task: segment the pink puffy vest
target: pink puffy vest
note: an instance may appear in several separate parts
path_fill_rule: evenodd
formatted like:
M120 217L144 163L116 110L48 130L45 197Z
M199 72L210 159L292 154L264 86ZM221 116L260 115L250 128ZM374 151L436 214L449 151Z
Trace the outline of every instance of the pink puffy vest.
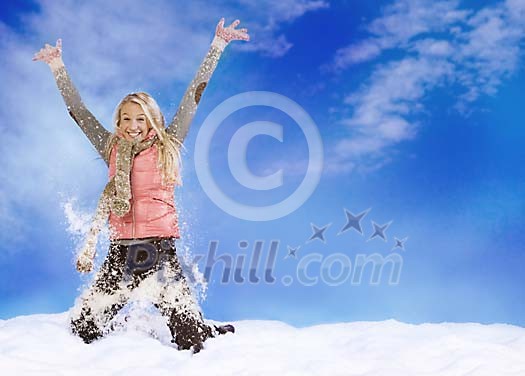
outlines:
M156 144L136 155L133 161L131 175L131 209L125 216L119 217L111 213L109 217L110 235L110 240L123 239L133 239L153 237L171 237L180 238L177 214L174 202L174 184L162 185L161 178L161 173L157 165L158 154ZM109 176L110 180L115 174L116 164L116 144L111 151L109 165ZM156 133L152 128L146 138L152 138Z

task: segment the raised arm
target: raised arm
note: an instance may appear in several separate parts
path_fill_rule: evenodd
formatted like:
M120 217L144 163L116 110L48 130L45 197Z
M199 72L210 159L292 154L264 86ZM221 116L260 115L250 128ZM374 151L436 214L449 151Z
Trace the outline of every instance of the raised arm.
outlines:
M229 26L224 29L224 18L222 18L217 25L214 38L207 54L200 66L194 78L188 87L179 105L179 107L173 119L167 128L167 132L172 135L182 144L189 130L190 125L193 118L202 95L215 69L224 49L231 40L242 40L249 41L249 36L246 28L238 29L234 28L241 22L237 19Z
M61 39L58 39L55 47L48 44L33 56L33 61L43 61L48 64L55 78L57 85L67 107L69 114L78 125L107 164L109 163L105 156L105 146L111 133L103 127L91 112L85 106L77 90L73 84L67 72L64 64L62 60L62 48Z

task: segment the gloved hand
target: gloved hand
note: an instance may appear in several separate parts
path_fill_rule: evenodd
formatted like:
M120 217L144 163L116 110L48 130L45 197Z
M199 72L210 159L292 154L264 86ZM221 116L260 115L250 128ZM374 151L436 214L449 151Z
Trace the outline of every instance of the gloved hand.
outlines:
M224 17L219 22L216 27L215 36L212 42L212 44L218 47L221 51L233 40L240 40L249 41L250 37L249 37L247 28L235 29L235 27L239 25L240 21L238 19L232 22L228 27L224 28Z
M63 66L64 64L62 60L62 41L59 37L54 47L48 44L47 44L38 52L34 54L33 61L44 61L53 71Z
M86 247L83 251L78 254L77 258L76 267L79 272L84 273L88 273L92 271L93 270L94 260L93 262L94 258L95 255L90 252L89 251L89 247Z

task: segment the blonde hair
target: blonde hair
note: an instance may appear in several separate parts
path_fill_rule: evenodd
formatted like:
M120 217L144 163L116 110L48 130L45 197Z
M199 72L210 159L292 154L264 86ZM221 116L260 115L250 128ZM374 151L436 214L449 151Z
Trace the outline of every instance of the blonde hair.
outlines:
M113 119L113 123L115 128L115 132L110 138L107 143L105 152L107 160L109 160L112 149L119 137L118 132L120 121L120 115L122 107L127 103L132 102L140 105L150 125L156 132L159 141L156 143L158 152L158 159L157 164L161 171L163 183L173 183L177 185L182 185L181 174L182 165L181 162L180 147L184 146L173 136L166 132L164 117L156 101L148 94L144 92L137 92L126 95L120 102L116 108Z

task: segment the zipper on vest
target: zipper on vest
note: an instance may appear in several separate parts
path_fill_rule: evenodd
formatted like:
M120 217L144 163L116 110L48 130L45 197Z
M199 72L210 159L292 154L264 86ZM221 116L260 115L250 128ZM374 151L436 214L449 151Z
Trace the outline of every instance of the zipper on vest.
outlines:
M134 208L135 206L132 202L132 238L135 238L135 215Z

